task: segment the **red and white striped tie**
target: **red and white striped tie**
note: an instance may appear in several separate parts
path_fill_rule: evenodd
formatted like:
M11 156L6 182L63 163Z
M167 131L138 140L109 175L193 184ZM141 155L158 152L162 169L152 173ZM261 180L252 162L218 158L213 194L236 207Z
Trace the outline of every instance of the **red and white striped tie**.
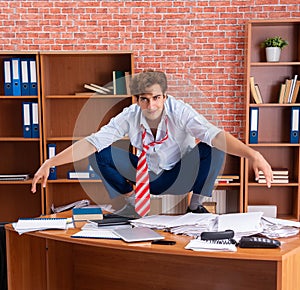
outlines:
M147 151L150 147L163 142L168 139L168 132L166 129L166 134L164 138L159 141L152 142L147 145L146 146L145 141L146 132L145 128L142 134L143 150L139 157L137 166L136 179L136 185L135 194L136 192L135 201L135 209L138 214L143 217L150 211L150 195L149 182L148 165L146 159L146 155Z

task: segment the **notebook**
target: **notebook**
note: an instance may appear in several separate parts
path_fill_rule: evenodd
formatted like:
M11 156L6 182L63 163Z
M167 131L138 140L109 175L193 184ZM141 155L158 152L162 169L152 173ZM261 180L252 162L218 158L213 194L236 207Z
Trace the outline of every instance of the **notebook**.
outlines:
M100 229L102 230L82 230L71 236L73 238L88 238L105 239L122 239L111 230L104 230Z
M135 228L121 229L117 229L113 231L122 239L126 242L132 242L147 241L164 239L164 236L161 235L153 230L149 228L141 227L133 227Z

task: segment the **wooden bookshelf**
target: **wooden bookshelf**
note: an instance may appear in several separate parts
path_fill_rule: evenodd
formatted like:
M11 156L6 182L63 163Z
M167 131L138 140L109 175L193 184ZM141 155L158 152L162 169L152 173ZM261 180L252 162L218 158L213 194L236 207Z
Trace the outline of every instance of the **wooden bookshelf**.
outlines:
M0 174L29 174L32 176L41 163L43 158L42 151L42 141L41 134L39 138L24 138L23 133L23 102L33 102L38 103L39 119L41 115L41 103L39 91L37 95L6 95L4 89L4 60L12 58L27 59L34 59L38 68L39 62L38 52L22 52L2 51L0 54L0 78L3 80L0 85L0 156L1 160L0 165ZM0 181L0 202L1 206L0 215L1 222L11 222L15 221L20 217L30 217L39 216L43 211L43 190L39 183L37 186L37 193L31 194L31 180L25 181ZM37 86L40 87L39 75L37 72ZM39 131L41 132L41 122L39 122Z
M132 97L128 95L116 95L112 94L104 95L94 94L84 88L84 83L93 83L102 86L111 86L113 79L113 71L127 71L133 74L134 61L132 52L81 52L32 52L28 53L8 52L1 52L0 57L2 64L0 75L3 79L3 60L10 57L35 57L37 65L38 91L38 96L5 96L4 91L4 83L0 89L0 129L0 145L2 160L0 167L0 174L28 173L33 175L39 167L48 157L48 144L55 144L57 154L73 143L96 131L104 125L114 116L132 103ZM57 167L57 179L48 181L45 189L38 182L36 195L31 193L31 179L26 181L0 181L0 200L2 205L0 213L0 221L11 222L16 220L20 217L32 217L50 213L52 204L56 207L84 199L90 199L93 203L104 204L109 203L118 208L123 201L122 199L111 200L108 195L101 180L72 180L67 178L69 171L86 171L88 167L88 160L86 159L72 164L68 164ZM227 190L226 199L230 212L243 212L243 188L244 176L243 159L227 154L222 174L230 174L239 175L240 179L228 184L219 184L214 187L218 189ZM22 104L25 100L38 102L40 120L39 124L40 138L24 138L22 130ZM124 148L128 148L129 140L124 139L115 144Z
M133 54L129 52L66 52L60 53L40 52L42 95L43 121L43 143L44 161L48 158L47 145L51 143L56 145L56 153L60 152L78 140L96 131L104 125L114 116L132 103L131 95L107 95L91 94L81 94L88 91L83 85L92 83L102 86L112 86L113 70L127 71L133 74ZM57 180L49 180L45 192L45 210L48 215L52 204L59 206L83 199L88 199L97 204L114 203L109 198L102 182L98 180L73 180L67 179L68 171L86 171L88 167L88 159L57 167Z
M277 168L289 168L289 184L273 184L269 190L265 184L258 184L255 180L254 174L252 166L247 159L245 163L245 189L244 210L247 211L248 205L277 205L277 217L295 220L299 220L300 215L299 210L299 165L299 156L300 152L299 141L296 145L290 142L291 119L291 106L299 106L299 95L295 104L280 104L279 99L281 84L288 78L292 79L296 74L300 74L300 20L256 20L248 22L247 29L247 62L245 75L246 79L246 125L245 129L246 143L250 146L259 151L268 160L272 167ZM260 43L268 37L278 36L277 35L288 41L288 46L283 49L281 53L281 57L279 62L266 62L264 49L260 47ZM251 108L258 108L259 112L258 123L258 142L254 144L250 141ZM249 80L251 76L254 77L255 81L259 86L261 91L263 102L262 104L255 104L251 95Z

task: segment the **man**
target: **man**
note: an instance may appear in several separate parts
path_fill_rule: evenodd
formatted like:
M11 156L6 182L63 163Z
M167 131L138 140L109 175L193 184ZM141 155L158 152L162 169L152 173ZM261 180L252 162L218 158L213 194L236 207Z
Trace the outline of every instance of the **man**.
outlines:
M128 204L118 212L119 215L138 216L135 211L135 191L138 190L139 184L134 189L134 184L140 182L135 178L138 165L138 156L120 149L111 146L111 144L125 136L129 137L131 145L137 149L138 155L146 149L144 153L149 172L151 194L184 194L190 191L193 192L188 211L199 213L207 212L202 203L206 196L211 196L215 180L223 163L224 152L249 159L252 163L256 178L260 169L264 172L269 188L273 177L271 167L261 154L246 145L228 133L223 131L210 123L189 105L167 94L167 82L166 75L162 72L148 71L134 76L130 84L131 94L136 97L136 103L126 108L97 132L77 142L52 158L45 161L35 175L32 184L32 192L36 192L36 184L40 178L44 187L51 167L80 160L89 156L94 168L99 172L110 195L123 194Z

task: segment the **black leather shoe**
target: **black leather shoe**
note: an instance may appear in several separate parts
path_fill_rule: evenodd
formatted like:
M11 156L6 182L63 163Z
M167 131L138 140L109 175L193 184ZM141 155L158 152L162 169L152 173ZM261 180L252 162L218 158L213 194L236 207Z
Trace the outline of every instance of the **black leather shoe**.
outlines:
M198 213L210 213L204 206L200 205L194 210L192 210L188 207L186 212L189 213L187 212Z

